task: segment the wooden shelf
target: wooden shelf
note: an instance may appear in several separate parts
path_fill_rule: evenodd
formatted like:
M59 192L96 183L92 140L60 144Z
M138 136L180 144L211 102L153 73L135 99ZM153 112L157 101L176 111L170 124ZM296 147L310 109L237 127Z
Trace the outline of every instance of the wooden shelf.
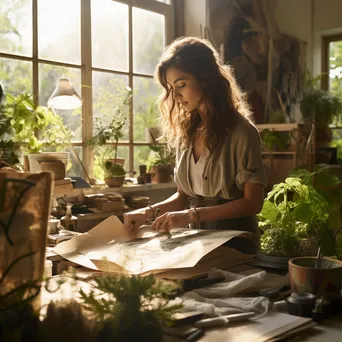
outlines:
M290 124L283 123L285 124L259 124L254 126L259 130L257 131L263 131L261 130L267 129L271 131L284 132L289 132L300 127L308 126L309 127L313 124L305 123L307 124L301 123L288 123Z
M285 180L291 170L299 166L306 165L310 171L312 170L315 163L315 126L311 123L290 123L274 124L268 123L270 124L260 124L256 125L262 140L262 131L267 130L271 132L282 132L289 135L292 151L287 150L281 151L269 151L267 147L263 144L263 149L262 153L263 161L266 171L267 178L269 186Z

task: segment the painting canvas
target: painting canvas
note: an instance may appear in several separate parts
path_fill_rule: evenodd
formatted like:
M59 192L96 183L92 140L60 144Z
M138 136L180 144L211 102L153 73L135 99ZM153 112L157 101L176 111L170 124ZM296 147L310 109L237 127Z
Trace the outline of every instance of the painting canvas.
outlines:
M249 103L253 110L255 123L284 122L295 122L299 120L296 114L300 92L303 86L304 77L306 66L306 43L286 34L280 32L274 14L277 0L209 0L207 4L207 36L220 51L224 62L232 66L239 85L246 94Z

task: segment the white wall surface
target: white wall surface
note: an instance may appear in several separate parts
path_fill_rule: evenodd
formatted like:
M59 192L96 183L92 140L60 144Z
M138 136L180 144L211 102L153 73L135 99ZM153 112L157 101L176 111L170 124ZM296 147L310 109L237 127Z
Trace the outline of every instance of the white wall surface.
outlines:
M312 70L313 60L312 49L313 45L312 34L312 28L313 24L312 17L312 0L274 0L278 2L277 3L275 11L275 16L281 32L288 34L306 42L307 44L307 66L309 70ZM330 0L324 0L328 2Z
M313 0L313 32L318 33L316 32L327 31L342 27L342 0Z
M313 61L314 59L313 68L313 74L320 74L322 71L321 67L322 55L322 37L329 36L342 33L342 0L313 0Z
M206 24L206 0L184 0L184 27L186 36L195 36L200 37L204 35L203 31Z
M307 60L308 66L311 70L312 62L312 0L271 0L276 2L275 15L277 21L281 32L291 35L307 42ZM201 26L202 28L202 35L206 22L206 0L184 0L184 9L185 35L190 36L201 36ZM340 1L342 7L342 0L331 0L333 1ZM329 2L330 0L321 0Z

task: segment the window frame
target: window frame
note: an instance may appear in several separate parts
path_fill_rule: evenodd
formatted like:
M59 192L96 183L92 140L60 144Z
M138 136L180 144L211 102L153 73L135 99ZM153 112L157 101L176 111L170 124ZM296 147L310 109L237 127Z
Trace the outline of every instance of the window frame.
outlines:
M43 59L38 57L38 0L32 0L32 57L0 52L0 58L8 58L12 60L32 61L32 87L35 104L39 104L39 64L42 63L58 66L71 67L81 70L81 84L86 86L81 86L82 108L82 112L81 116L82 124L82 141L78 141L71 143L75 146L83 147L82 160L91 178L93 174L93 148L85 143L93 135L92 82L92 72L96 71L128 76L128 84L133 90L133 78L136 76L140 77L153 78L153 75L147 74L142 74L133 72L133 60L132 45L133 41L132 18L133 7L135 7L164 15L165 19L165 44L168 45L174 38L174 16L172 3L166 4L153 0L111 0L128 5L129 14L128 16L129 38L129 67L127 72L95 67L92 66L91 15L91 0L80 0L81 32L81 61L80 65ZM119 142L118 146L128 146L129 150L129 157L128 172L133 171L134 159L134 146L148 146L148 142L134 142L133 137L133 107L134 95L129 110L129 120L128 141Z
M340 41L342 41L342 33L341 33L333 35L325 36L322 37L322 52L321 61L322 79L321 88L325 90L329 90L329 64L330 66L329 59L329 44L333 42Z

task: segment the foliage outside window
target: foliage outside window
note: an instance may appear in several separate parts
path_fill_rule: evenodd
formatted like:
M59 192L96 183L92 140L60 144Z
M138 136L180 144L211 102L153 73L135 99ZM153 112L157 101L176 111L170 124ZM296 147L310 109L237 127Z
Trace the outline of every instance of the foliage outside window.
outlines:
M342 96L342 35L337 36L325 37L325 41L323 54L324 54L326 62L323 67L323 71L328 77L328 81L326 85L331 92L337 95ZM342 159L342 115L337 119L333 122L333 137L332 146L337 148L337 155L338 159Z
M118 97L127 86L133 89L133 99L127 114L128 124L118 145L118 157L125 158L125 169L129 171L137 170L139 164L146 163L150 154L144 128L156 122L158 112L155 102L159 91L154 84L153 77L154 68L167 42L172 41L170 19L172 15L171 1L136 0L132 6L132 1L92 0L61 0L54 2L47 0L3 0L0 9L0 79L4 85L6 92L16 95L22 92L33 93L36 105L45 106L59 78L69 78L83 99L83 107L75 111L56 111L73 134L71 139L73 143L86 165L93 166L95 175L99 175L98 164L99 155L106 152L114 142L108 142L100 148L94 149L85 143L96 134L96 118L101 117L109 122ZM74 161L71 175L81 174L78 162Z

